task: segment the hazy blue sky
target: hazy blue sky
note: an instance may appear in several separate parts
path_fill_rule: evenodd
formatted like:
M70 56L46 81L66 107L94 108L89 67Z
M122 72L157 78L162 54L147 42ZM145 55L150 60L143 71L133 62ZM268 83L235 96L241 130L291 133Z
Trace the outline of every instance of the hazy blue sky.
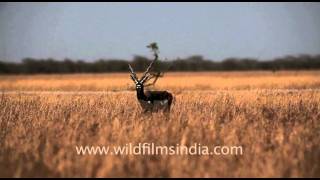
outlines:
M149 50L145 46L149 43L154 41L158 42L162 58L186 57L191 55L200 54L207 58L219 60L229 57L251 57L266 59L291 54L295 55L303 53L314 54L320 54L320 3L0 3L0 60L11 60L18 61L25 57L44 58L54 58L63 59L67 57L74 59L95 60L99 58L120 58L131 59L135 54L150 56Z

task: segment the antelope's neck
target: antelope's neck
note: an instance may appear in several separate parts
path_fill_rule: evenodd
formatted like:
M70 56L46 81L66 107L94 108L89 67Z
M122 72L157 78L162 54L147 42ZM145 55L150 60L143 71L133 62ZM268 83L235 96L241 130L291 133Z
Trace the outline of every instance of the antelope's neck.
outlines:
M144 93L144 89L142 88L140 89L135 90L137 91L137 98L140 100L146 100L146 97Z

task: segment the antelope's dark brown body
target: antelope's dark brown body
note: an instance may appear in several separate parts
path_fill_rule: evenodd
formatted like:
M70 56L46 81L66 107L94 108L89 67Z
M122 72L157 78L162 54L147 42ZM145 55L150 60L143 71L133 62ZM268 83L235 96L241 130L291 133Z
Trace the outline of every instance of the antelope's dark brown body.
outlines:
M173 99L173 98L172 94L166 91L148 91L144 92L143 87L142 85L142 88L137 88L137 98L142 108L145 112L149 111L153 111L152 112L161 110L165 112L169 112L170 110Z

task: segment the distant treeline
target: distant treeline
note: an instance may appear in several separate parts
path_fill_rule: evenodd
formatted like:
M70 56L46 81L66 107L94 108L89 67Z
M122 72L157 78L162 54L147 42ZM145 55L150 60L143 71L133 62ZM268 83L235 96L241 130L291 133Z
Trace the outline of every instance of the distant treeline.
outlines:
M196 55L187 58L161 61L156 62L155 65L154 70L167 72L168 71L230 71L263 70L268 70L272 71L283 70L311 70L320 69L320 55L310 56L312 55L287 56L271 60L262 60L247 58L228 58L222 61L216 61L205 59L201 55ZM19 63L6 62L0 61L0 74L23 74L52 73L92 73L115 72L128 72L128 63L131 64L135 71L140 72L145 70L151 60L142 56L135 56L132 61L129 61L117 59L101 59L93 62L89 62L81 60L76 60L76 61L69 59L62 60L48 59L41 59L25 58Z

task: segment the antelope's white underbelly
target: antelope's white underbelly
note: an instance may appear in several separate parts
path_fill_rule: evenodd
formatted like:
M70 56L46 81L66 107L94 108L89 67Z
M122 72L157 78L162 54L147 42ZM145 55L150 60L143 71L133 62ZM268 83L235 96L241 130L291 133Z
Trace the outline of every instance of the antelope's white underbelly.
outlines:
M144 106L145 105L158 106L156 105L164 106L168 104L168 100L167 99L165 100L157 100L153 101L153 103L150 101L140 101L140 104L141 102Z
M168 100L163 100L161 101L154 101L154 105L155 104L165 105L168 104Z

